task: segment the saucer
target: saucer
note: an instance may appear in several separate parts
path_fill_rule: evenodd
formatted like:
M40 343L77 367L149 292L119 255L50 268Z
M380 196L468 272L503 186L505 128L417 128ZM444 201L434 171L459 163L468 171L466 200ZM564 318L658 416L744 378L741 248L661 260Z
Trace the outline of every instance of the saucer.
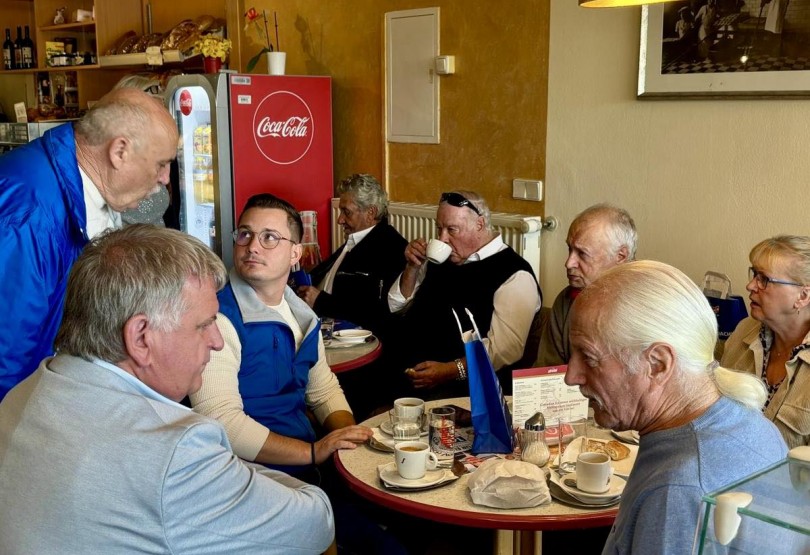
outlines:
M615 498L619 497L622 493L626 484L624 479L614 474L611 477L608 490L602 493L596 494L583 491L569 484L576 483L576 472L572 472L564 476L560 481L560 487L568 494L587 504L604 504Z
M620 497L612 498L603 503L592 503L594 502L585 503L575 497L566 493L559 481L559 479L552 470L549 485L549 489L551 496L560 502L570 506L585 509L603 509L616 506L621 501Z
M360 329L346 329L348 330L335 331L332 339L343 343L363 343L366 339L372 335L371 331Z
M393 436L392 424L391 424L390 420L384 420L378 425L381 431L389 436ZM423 427L420 433L420 437L424 437L428 434L428 430L424 427Z
M458 478L448 469L427 470L424 477L417 479L406 479L401 477L397 471L396 462L392 462L378 467L378 475L385 485L403 489L420 489L430 487L446 481L451 481Z

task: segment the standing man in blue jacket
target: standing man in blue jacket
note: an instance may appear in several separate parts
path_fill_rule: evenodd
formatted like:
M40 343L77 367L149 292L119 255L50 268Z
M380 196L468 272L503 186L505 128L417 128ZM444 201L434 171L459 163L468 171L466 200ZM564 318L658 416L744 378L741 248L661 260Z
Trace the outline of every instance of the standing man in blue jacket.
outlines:
M53 353L53 342L61 320L68 273L86 243L106 229L121 227L120 212L137 206L141 199L168 183L169 165L176 155L178 134L174 121L161 102L136 89L119 89L107 94L75 125L65 124L49 131L41 138L0 157L0 313L4 315L5 333L0 333L0 400L13 387L34 371L41 360Z

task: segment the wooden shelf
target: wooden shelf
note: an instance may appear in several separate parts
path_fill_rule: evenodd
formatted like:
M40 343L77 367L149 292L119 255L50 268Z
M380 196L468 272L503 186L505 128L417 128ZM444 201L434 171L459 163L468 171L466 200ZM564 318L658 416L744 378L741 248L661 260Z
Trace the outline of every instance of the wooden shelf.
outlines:
M175 63L182 62L187 58L178 50L167 50L153 56L149 56L145 53L135 53L115 55L99 56L99 67L125 67L129 66L162 65L166 63Z
M82 29L86 27L95 27L96 22L94 19L89 21L68 23L56 25L52 25L39 27L39 31L66 31L73 30Z

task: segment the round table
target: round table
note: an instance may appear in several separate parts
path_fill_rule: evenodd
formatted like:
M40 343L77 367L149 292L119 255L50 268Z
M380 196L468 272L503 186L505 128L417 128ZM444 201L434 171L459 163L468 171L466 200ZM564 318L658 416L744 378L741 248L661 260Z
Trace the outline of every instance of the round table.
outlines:
M355 369L368 364L379 358L382 351L382 346L380 341L376 337L372 337L372 341L367 341L359 344L346 347L340 346L334 339L332 344L326 348L326 354L327 362L334 373L339 373Z
M607 509L581 509L562 504L553 499L551 503L532 508L520 509L498 509L477 505L472 502L467 486L470 474L466 474L450 484L435 489L412 493L388 491L382 486L377 473L377 466L392 461L392 455L374 450L364 445L352 450L342 450L335 453L336 467L351 489L366 499L388 508L421 518L458 525L498 530L496 553L512 553L507 548L510 544L514 550L519 545L519 553L539 553L542 531L588 528L612 525L618 512L618 506ZM426 402L426 407L448 404L469 408L469 397ZM376 426L388 415L379 415L365 420L363 424L372 427ZM520 535L520 530L533 532Z

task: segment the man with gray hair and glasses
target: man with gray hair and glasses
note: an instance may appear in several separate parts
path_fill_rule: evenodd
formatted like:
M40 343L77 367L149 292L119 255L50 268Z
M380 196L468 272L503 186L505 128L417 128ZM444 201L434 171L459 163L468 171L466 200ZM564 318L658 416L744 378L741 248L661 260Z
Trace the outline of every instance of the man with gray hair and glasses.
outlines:
M635 259L637 243L637 235L634 221L626 210L607 204L596 204L586 209L576 216L570 226L566 242L568 246L568 256L565 263L569 285L559 293L553 304L547 327L541 337L537 366L552 366L567 363L570 357L569 332L571 306L579 292L609 268Z
M402 315L397 324L396 344L391 359L399 367L395 378L404 372L407 382L395 387L394 396L401 396L410 387L417 389L420 397L431 399L469 395L465 350L453 312L457 314L465 331L473 328L465 309L472 313L494 368L498 370L521 359L534 316L542 304L541 292L529 263L508 246L492 228L489 208L483 198L473 191L458 190L441 194L436 219L438 240L450 246L449 258L443 263L428 263L427 242L420 238L410 242L405 251L407 262L404 272L390 289L388 300L391 311Z
M573 304L570 329L571 354L564 382L577 387L589 400L597 425L617 431L637 430L641 436L638 457L622 494L621 507L602 554L654 553L659 554L681 554L690 550L698 523L702 497L785 458L787 448L777 428L759 412L767 396L763 384L753 376L720 367L713 357L717 333L717 319L699 287L677 269L656 261L640 261L613 267L583 289ZM754 549L758 554L771 551Z
M223 263L201 241L179 231L137 224L93 239L74 264L68 281L64 315L55 343L59 354L44 360L33 374L13 389L0 404L0 532L4 552L49 554L64 553L313 553L323 553L334 537L333 513L325 492L279 472L241 461L233 453L223 425L183 406L178 402L201 387L203 370L212 351L221 351L224 342L215 323L218 307L216 294L227 279Z
M384 337L390 314L387 304L387 291L405 267L404 250L408 242L387 222L388 198L376 179L369 174L354 174L342 181L338 187L339 209L338 223L342 226L347 240L329 258L311 271L313 286L299 286L296 292L319 316L347 320Z

